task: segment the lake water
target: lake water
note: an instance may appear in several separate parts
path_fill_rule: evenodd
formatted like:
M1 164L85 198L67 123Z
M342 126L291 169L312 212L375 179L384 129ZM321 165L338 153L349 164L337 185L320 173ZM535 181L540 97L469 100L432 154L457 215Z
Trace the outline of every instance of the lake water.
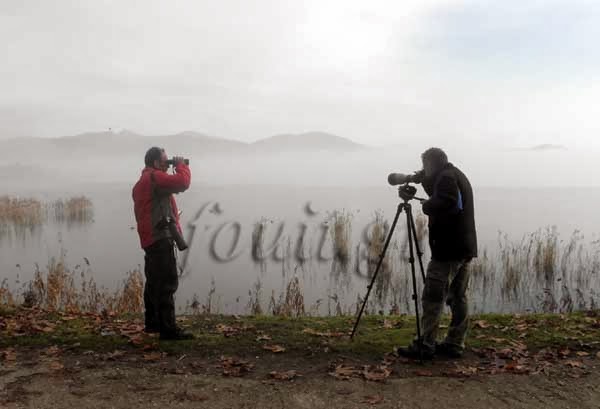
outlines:
M365 234L377 212L391 222L399 200L395 189L388 186L359 188L271 186L217 186L194 185L189 191L177 196L185 232L190 242L190 250L179 255L179 260L186 268L176 298L181 308L196 294L203 303L213 282L215 289L214 302L218 311L226 313L245 313L252 287L260 281L262 307L266 310L272 293L278 298L292 277L297 276L303 288L306 308L326 315L338 299L345 310L353 311L358 296L364 294L367 283L365 262L358 263L361 273L356 271L356 251L364 251ZM99 184L48 190L4 192L11 195L34 196L45 202L84 194L94 202L94 222L86 225L70 225L46 224L34 234L19 238L4 237L0 242L0 269L11 284L18 276L22 282L32 278L36 262L44 269L49 259L65 251L68 266L82 265L85 256L90 264L88 271L99 284L113 289L121 282L128 270L143 267L143 255L134 226L130 185ZM550 226L556 226L560 239L567 243L575 230L581 230L586 251L593 252L600 228L596 205L600 200L600 188L525 189L475 188L476 216L480 246L491 254L497 252L499 231L506 233L510 241L519 242L525 234ZM410 284L402 251L405 232L405 219L400 218L391 257L398 259L392 272L392 286L379 308L388 310L396 293L401 309L409 309ZM336 212L348 216L350 261L346 269L333 271L331 232L324 233L324 222L332 226L331 216ZM519 310L538 303L539 291L527 294L528 302L513 303L501 299L501 277L495 277L487 294L474 294L475 311L498 311ZM256 223L262 219L265 227L265 251L281 228L281 244L273 257L258 263L252 256L252 234ZM299 238L303 237L305 261L301 262L294 257ZM599 292L596 271L587 270L586 274L595 274L586 290ZM241 233L237 245L233 246L236 229ZM420 214L419 202L413 202L415 214ZM481 292L482 282L473 285Z

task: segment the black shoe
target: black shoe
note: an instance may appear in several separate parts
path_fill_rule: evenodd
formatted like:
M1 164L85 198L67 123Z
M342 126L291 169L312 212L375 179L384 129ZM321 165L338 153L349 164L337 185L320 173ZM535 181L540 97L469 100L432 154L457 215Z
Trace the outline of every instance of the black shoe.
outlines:
M158 327L152 326L145 326L144 331L144 332L149 334L154 333L159 333L160 331Z
M413 359L420 359L429 360L433 359L435 351L432 348L422 344L419 352L419 347L417 343L414 342L406 347L398 347L396 351L400 356Z
M178 328L175 332L161 333L159 339L162 340L190 340L195 338L193 334L186 332L181 329Z
M452 344L443 342L444 343L436 344L435 353L442 356L455 359L462 358L464 351L462 347Z

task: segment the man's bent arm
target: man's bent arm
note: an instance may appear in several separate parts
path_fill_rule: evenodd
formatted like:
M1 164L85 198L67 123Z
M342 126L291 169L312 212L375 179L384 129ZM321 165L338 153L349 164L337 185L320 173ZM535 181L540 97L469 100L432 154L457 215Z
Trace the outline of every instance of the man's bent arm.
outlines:
M179 162L175 168L175 174L169 174L165 172L153 172L154 181L161 192L168 193L179 193L188 189L191 182L191 172L189 166L182 162Z
M449 176L442 176L438 182L433 195L430 199L423 202L422 207L424 213L429 216L434 216L450 212L457 208L458 204L458 186L455 179Z

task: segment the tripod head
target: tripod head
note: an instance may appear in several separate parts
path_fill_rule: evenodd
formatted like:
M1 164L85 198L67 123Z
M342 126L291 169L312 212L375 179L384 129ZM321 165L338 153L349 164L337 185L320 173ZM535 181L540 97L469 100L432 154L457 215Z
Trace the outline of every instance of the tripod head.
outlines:
M407 202L415 198L415 195L417 191L417 189L413 186L408 183L404 183L406 184L399 186L398 191L399 197L405 202Z

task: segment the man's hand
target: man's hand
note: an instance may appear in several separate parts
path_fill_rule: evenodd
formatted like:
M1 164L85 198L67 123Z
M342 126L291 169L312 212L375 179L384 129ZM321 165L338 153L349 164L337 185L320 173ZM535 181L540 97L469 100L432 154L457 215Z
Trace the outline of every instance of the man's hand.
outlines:
M173 159L174 166L180 165L179 164L184 162L184 158L180 156L174 156Z

